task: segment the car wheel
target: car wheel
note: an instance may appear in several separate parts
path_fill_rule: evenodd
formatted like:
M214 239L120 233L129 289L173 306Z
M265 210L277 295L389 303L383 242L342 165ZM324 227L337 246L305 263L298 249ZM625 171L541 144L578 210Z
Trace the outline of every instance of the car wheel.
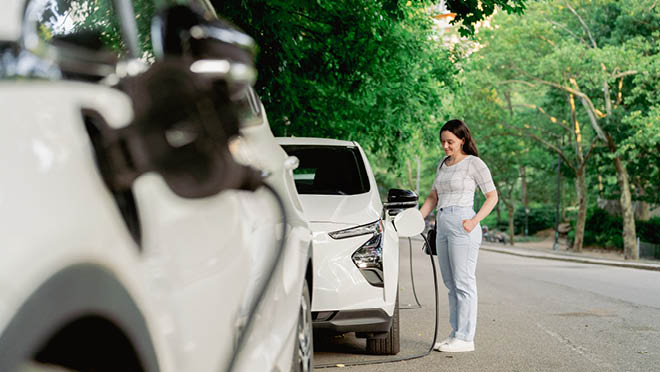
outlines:
M398 288L397 293L391 327L384 337L374 338L367 338L366 350L368 354L381 355L395 355L399 353L400 349L399 322L399 303Z
M305 281L303 287L301 303L299 313L293 361L291 372L308 372L313 370L313 332L311 312L311 299L309 287L307 281Z

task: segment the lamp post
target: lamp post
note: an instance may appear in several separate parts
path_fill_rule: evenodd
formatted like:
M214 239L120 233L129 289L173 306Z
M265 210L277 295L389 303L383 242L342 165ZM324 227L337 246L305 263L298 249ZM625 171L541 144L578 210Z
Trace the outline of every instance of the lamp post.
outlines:
M557 196L556 205L555 228L555 237L553 247L553 251L559 250L559 242L558 244L559 237L559 233L558 228L560 216L561 194L561 157L562 156L558 155L557 162Z

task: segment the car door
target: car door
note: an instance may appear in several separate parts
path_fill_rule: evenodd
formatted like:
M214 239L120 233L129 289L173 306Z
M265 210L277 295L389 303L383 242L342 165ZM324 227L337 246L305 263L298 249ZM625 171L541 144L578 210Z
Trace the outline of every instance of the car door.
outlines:
M162 271L161 292L166 298L162 300L171 309L176 326L169 336L173 352L177 352L180 370L210 371L222 364L230 355L240 323L240 312L249 278L251 259L247 248L250 227L241 218L244 213L241 200L231 191L200 199L185 199L175 195L158 175L145 175L136 181L134 188L136 202L140 212L143 231L143 248L149 263Z
M250 237L250 228L242 220L245 211L236 192L229 191L197 198L181 197L159 172L150 172L136 177L130 189L123 192L131 194L126 200L135 205L130 210L133 215L132 232L141 249L142 269L152 306L160 308L152 309L159 325L157 337L165 338L170 354L167 358L175 361L175 370L200 371L216 370L224 365L233 351L240 322L240 312L249 278L250 253L246 248ZM59 53L55 58L64 79L85 81L102 85L116 83L116 64L144 66L133 58L140 55L134 21L130 22L132 12L131 3L126 0L62 1L55 0L35 1L28 3L28 14L37 25L28 36L34 38L32 48L37 51L50 45L71 44L74 55ZM188 160L181 159L181 165L185 167ZM139 74L139 68L131 73ZM95 63L80 63L81 60Z

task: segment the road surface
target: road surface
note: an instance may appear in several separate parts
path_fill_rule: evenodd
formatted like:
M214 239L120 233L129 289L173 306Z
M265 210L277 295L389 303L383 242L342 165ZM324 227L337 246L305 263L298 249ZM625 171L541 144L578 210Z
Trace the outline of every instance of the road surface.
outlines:
M481 250L478 265L479 312L475 352L456 354L433 352L428 356L410 361L385 364L345 367L340 370L357 371L566 371L660 371L660 272L635 269L526 258ZM434 322L432 270L427 256L420 252L421 242L412 240L413 259L416 291L423 308L401 310L401 353L395 357L410 356L428 351L433 335ZM364 341L349 335L334 338L315 337L316 365L348 364L352 362L381 360L394 357L377 357L364 354ZM411 286L407 240L401 240L400 304L403 308L415 304ZM439 339L444 339L449 333L446 288L439 282L440 306Z

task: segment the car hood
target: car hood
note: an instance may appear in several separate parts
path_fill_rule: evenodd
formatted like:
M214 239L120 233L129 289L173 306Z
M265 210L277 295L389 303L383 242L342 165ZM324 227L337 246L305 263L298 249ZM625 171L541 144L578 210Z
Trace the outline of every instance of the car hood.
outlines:
M382 211L382 206L379 199L368 193L356 195L323 195L301 194L300 198L303 205L304 213L310 223L330 223L352 225L358 225L372 222L380 218Z

